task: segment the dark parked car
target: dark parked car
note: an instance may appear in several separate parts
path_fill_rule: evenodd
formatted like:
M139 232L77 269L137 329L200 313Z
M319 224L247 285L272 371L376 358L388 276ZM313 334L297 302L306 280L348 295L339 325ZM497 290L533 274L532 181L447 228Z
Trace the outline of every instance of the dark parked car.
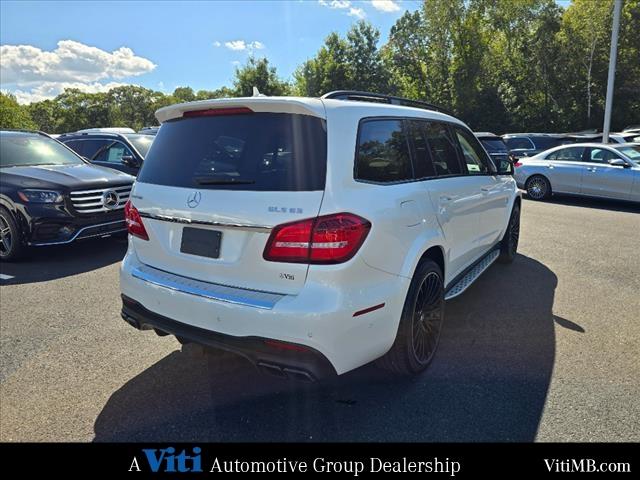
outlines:
M57 139L91 162L95 164L116 169L136 176L155 137L151 135L135 133L79 132L62 135Z
M567 138L563 135L559 134L531 133L519 133L515 134L509 134L501 135L511 153L517 158L532 156L549 149L558 146L568 143L573 143L573 140Z
M491 157L498 170L507 168L506 164L513 161L514 159L511 155L509 149L503 139L499 136L490 132L474 132L475 136L478 138L485 149Z
M134 177L118 171L90 164L71 150L45 134L37 132L2 130L0 134L0 260L14 260L23 255L28 247L64 244L91 237L103 237L126 231L123 209L129 197Z

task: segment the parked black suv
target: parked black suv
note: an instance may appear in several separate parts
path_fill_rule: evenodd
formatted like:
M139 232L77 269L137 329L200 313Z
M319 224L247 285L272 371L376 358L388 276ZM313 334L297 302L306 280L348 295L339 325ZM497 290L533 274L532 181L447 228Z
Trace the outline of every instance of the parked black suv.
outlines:
M0 260L14 260L24 254L27 247L63 244L86 238L107 236L126 230L123 210L135 178L122 172L90 164L71 150L47 135L39 132L2 130L0 134Z
M561 134L531 133L518 133L516 134L508 134L502 135L502 137L513 156L517 158L536 155L538 153L560 145L573 142L572 140Z
M136 133L126 133L122 134L101 132L79 132L65 134L58 137L60 141L91 162L95 164L116 169L136 176L155 137L152 135Z
M508 163L512 163L516 158L510 153L509 149L503 139L495 134L490 132L474 132L474 134L480 141L482 145L489 154L495 165L500 172L507 168Z

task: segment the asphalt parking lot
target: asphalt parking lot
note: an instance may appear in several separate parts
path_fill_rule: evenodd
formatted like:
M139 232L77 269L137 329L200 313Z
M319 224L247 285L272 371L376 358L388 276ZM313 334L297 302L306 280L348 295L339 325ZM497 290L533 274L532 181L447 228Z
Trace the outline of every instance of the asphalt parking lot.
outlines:
M524 200L520 252L512 266L494 265L465 294L449 303L439 352L429 371L415 379L397 379L369 365L325 383L308 385L261 375L242 359L226 354L202 355L196 348L181 348L176 339L134 330L119 317L118 263L127 248L123 240L96 240L69 247L39 250L30 261L0 266L0 440L8 441L458 441L640 441L640 222L640 214L630 204L561 198L545 204Z

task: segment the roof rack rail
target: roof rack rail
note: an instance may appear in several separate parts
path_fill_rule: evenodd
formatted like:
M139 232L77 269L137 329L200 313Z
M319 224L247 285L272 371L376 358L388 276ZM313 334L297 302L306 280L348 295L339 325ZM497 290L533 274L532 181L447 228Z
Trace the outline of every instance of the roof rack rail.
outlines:
M339 90L327 93L320 97L322 99L328 99L349 100L369 102L384 103L406 106L436 111L450 115L454 114L445 108L422 101L409 99L395 96L369 92L348 90Z

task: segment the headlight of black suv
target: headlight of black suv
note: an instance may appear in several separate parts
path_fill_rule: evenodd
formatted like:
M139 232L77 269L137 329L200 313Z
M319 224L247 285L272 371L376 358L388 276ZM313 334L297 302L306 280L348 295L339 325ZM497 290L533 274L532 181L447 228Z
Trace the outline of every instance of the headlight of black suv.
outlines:
M25 202L32 203L60 203L64 200L61 192L50 190L43 190L30 189L18 191L18 195L21 200Z

